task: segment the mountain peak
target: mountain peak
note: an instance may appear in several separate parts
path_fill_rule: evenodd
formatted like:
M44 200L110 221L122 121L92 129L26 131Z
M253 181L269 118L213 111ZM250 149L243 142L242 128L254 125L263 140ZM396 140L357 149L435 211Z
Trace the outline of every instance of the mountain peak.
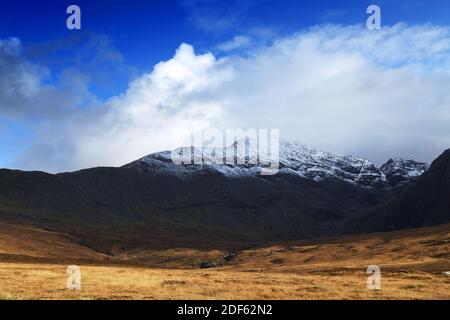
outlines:
M284 175L295 175L318 182L331 179L338 179L364 188L400 188L404 187L428 170L428 165L424 163L396 158L392 158L380 167L365 158L349 155L344 155L322 151L311 147L298 141L290 142L284 141L279 144L279 174ZM154 153L125 166L155 173L173 174L180 176L187 176L205 171L214 172L228 177L259 176L262 166L260 161L261 157L258 153L258 142L246 139L241 139L224 148L217 148L211 147L205 148L191 147L175 149L179 152L192 152L194 161L178 165L171 161L171 151ZM226 157L234 162L225 161ZM220 162L213 162L212 157ZM191 159L188 155L187 159Z
M381 166L381 170L388 180L391 187L396 188L403 187L415 180L430 168L427 163L419 162L412 160L407 160L400 158L390 158L386 163Z

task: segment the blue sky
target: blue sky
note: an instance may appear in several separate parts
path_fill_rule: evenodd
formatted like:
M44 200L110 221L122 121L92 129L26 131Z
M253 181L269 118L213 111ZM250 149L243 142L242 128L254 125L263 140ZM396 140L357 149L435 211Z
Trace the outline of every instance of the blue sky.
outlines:
M367 17L365 10L369 4L378 4L382 9L383 24L391 25L398 22L446 24L450 24L450 5L449 1L399 0L366 1L362 0L334 1L330 0L315 1L309 0L232 0L228 1L208 0L186 0L182 1L162 0L112 0L108 1L92 0L62 1L46 0L31 1L17 0L2 0L0 14L0 39L13 36L21 39L29 59L47 64L56 76L64 68L76 64L77 68L90 58L89 53L74 61L73 57L86 49L85 44L96 37L104 37L112 50L116 50L122 57L127 66L114 82L94 89L99 96L107 97L125 89L130 78L136 75L136 70L150 70L158 61L169 59L181 42L192 44L199 52L213 50L218 43L226 41L236 35L247 34L255 36L271 38L293 33L307 27L325 23L350 24L364 24ZM82 10L82 31L70 31L65 27L66 9L69 4L78 4ZM86 70L92 72L99 70Z
M367 16L365 10L369 4L378 4L383 9L383 24L394 24L398 22L448 24L450 19L450 5L447 1L399 0L366 1L360 0L335 1L285 0L234 1L200 0L173 1L169 0L123 0L97 1L87 0L67 1L41 0L32 2L21 0L2 0L0 14L0 34L2 38L13 36L19 37L25 43L30 45L56 41L73 36L73 32L65 28L65 10L69 4L77 4L81 7L83 15L83 30L77 33L88 35L93 33L106 35L129 62L140 67L152 67L155 62L171 56L174 47L183 42L188 42L197 47L210 48L218 42L226 40L234 35L250 32L254 29L268 29L279 34L287 34L309 26L328 22L347 24L364 23Z
M44 1L2 0L0 10L0 39L6 40L12 37L20 40L20 54L16 57L19 62L34 70L30 78L39 83L40 99L51 99L47 96L76 96L72 104L58 110L58 104L48 110L26 110L21 114L14 114L7 105L0 106L0 167L52 169L42 164L47 161L45 154L52 153L56 162L67 156L72 156L78 142L61 141L46 145L46 136L69 119L62 119L58 112L72 114L73 109L88 109L95 114L103 112L109 107L104 105L112 97L123 95L132 82L146 74L151 74L156 64L162 61L170 61L182 43L186 43L195 48L195 57L212 53L217 60L238 55L245 59L250 55L257 58L253 51L271 47L273 43L314 26L330 24L342 26L365 25L367 15L365 11L368 5L377 4L382 8L382 26L392 26L396 24L445 26L450 25L450 1L397 0L363 1L359 0L339 1L309 1L288 0L232 1L198 0L170 1L119 0L99 1L92 0ZM71 4L80 5L82 13L82 31L70 31L65 27L66 7ZM68 166L56 165L55 170L73 169L85 165L96 165L94 160ZM336 146L336 151L349 152L360 152L368 156L374 155L364 150ZM428 150L416 155L427 160L437 152ZM310 143L327 146L323 139L304 138ZM28 160L36 149L40 150L35 162ZM416 156L411 145L406 151L407 155ZM424 59L419 62L424 65L438 62ZM239 61L229 68L238 68ZM303 139L306 134L297 138Z

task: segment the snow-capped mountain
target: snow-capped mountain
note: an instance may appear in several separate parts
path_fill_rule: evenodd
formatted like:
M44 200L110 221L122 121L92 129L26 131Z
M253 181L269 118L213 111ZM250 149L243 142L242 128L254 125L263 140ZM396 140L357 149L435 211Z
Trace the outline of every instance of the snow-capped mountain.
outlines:
M384 164L380 168L386 177L389 182L390 186L395 188L404 186L415 180L425 172L429 169L429 164L417 162L413 160L406 160L395 158L389 160Z
M261 172L261 168L266 166L270 161L277 161L279 165L279 175L296 175L319 182L330 179L337 179L366 188L393 188L402 187L413 181L428 169L428 165L411 160L392 159L380 167L365 158L349 155L344 155L321 151L297 142L281 142L279 150L279 160L270 155L259 158L256 144L252 144L248 140L244 142L238 141L226 148L209 148L187 147L177 149L172 152L168 151L154 153L144 157L125 166L129 168L137 168L144 171L182 176L186 176L208 172L213 172L230 177L252 176L259 177ZM185 159L184 164L177 164L172 161L172 155L176 155Z

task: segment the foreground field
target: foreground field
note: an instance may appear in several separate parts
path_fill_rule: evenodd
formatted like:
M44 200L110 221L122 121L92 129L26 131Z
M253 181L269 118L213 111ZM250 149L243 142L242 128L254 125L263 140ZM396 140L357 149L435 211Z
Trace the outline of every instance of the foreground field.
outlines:
M343 271L338 272L300 273L254 272L219 270L173 270L150 268L102 267L88 266L82 268L82 288L78 291L66 290L66 267L58 265L15 264L0 264L0 289L4 298L15 299L233 299L237 298L242 299L450 299L448 276L423 272L392 272L382 273L382 290L368 290L366 286L367 275L363 272Z
M450 277L443 272L450 271L450 226L399 232L286 243L237 251L232 254L217 250L179 249L156 251L143 250L114 256L107 256L70 242L70 237L24 226L0 225L0 298L5 299L450 299ZM81 268L81 290L66 290L67 268L68 264L78 264ZM378 264L381 269L381 290L367 290L367 265ZM200 263L217 266L209 269L198 269Z

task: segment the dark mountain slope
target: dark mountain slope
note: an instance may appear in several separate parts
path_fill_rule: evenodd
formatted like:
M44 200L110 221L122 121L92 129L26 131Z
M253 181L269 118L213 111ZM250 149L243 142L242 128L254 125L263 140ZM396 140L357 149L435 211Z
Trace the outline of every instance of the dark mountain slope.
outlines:
M406 189L393 199L386 204L367 211L360 219L365 221L365 231L380 231L422 227L442 224L450 222L450 149L447 150L433 162L429 170L420 177L415 184Z
M370 231L379 231L435 225L450 222L449 183L450 152L448 151L433 163L431 169L406 190L397 195L398 190L382 188L367 188L332 177L318 182L286 171L273 176L243 175L230 177L219 170L207 167L192 171L187 175L173 174L158 170L144 170L140 167L108 168L94 168L71 173L53 175L39 172L0 170L0 222L29 224L73 235L81 243L97 250L108 252L138 248L152 248L192 246L227 247L238 244L250 244L348 234Z
M263 178L250 177L230 178L214 172L203 172L190 176L189 179L122 168L96 168L77 172L54 175L36 172L25 172L4 170L0 171L0 222L22 222L77 235L84 244L104 250L108 250L117 245L131 247L171 244L184 245L247 241L265 241L308 238L341 233L345 223L363 208L381 203L390 195L389 191L364 189L338 180L331 180L326 183L318 183L300 177L282 174Z

